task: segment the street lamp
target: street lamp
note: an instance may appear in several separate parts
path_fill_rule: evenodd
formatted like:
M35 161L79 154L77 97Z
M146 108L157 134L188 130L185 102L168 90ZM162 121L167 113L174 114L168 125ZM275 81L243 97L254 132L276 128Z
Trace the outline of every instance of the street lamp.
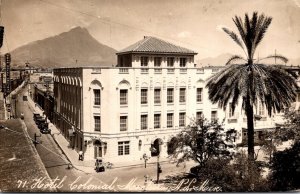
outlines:
M145 152L143 155L143 157L145 164L145 169L146 167L147 161L151 158L148 156L147 155Z
M160 151L158 151L157 160L157 185L159 182L159 176L161 172L162 174L162 170L159 162L160 155ZM158 142L159 146L160 146L164 143L161 141Z
M161 172L162 174L162 170L159 162L159 157L160 157L158 154L157 159L157 185L159 182L159 176Z

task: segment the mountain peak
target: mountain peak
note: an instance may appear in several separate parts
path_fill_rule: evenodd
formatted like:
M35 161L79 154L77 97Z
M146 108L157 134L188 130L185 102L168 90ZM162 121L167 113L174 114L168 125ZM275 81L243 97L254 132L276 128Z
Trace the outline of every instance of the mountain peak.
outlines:
M74 27L73 27L67 32L81 32L88 33L89 34L88 30L86 28L78 26Z
M26 60L32 65L42 67L64 67L92 65L107 66L116 65L116 50L100 43L93 37L90 34L87 29L79 26L77 26L67 31L52 37L47 38L42 40L35 41L23 46L18 48L11 52L12 56L12 63L16 65L17 64L24 64Z

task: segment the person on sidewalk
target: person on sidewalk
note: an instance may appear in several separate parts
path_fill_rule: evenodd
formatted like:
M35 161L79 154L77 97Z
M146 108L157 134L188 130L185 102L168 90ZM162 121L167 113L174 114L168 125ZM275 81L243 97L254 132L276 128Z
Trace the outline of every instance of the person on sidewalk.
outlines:
M79 151L79 160L83 161L83 151L81 151L83 150Z

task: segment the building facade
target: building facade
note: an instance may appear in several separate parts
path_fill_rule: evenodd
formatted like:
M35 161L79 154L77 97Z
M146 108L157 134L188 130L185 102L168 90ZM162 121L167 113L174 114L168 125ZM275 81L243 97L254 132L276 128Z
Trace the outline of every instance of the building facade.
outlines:
M177 134L188 125L201 116L211 120L224 121L225 128L230 129L234 128L238 131L236 143L242 143L242 129L246 127L246 117L237 107L234 113L229 110L224 111L209 101L207 89L205 85L208 78L219 71L221 67L211 67L197 68L194 63L194 57L197 53L153 37L145 37L144 39L117 53L118 57L118 64L114 67L86 67L54 69L54 96L55 100L54 111L54 124L61 130L63 135L70 141L70 146L77 150L83 150L87 161L98 157L102 157L111 162L123 160L131 161L140 159L143 155L167 157L173 151L171 146ZM275 119L267 117L266 111L261 107L257 107L256 114L261 115L261 119L255 122L255 127L261 129L275 127Z

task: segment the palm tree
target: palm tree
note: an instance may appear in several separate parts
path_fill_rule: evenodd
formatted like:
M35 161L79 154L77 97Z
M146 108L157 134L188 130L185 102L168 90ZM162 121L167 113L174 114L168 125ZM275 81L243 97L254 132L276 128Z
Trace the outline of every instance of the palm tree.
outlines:
M275 58L286 63L287 59L280 55L271 55L262 59L254 59L255 50L262 40L273 18L268 17L263 14L259 15L255 11L251 19L246 12L244 22L242 21L241 17L235 16L233 20L238 30L240 36L226 28L222 28L234 41L238 46L242 48L245 54L246 58L236 55L230 58L226 64L227 65L223 70L211 77L206 86L208 88L209 98L213 103L217 103L225 110L230 101L233 112L238 104L239 100L242 99L242 109L244 110L247 117L248 143L248 162L254 162L254 113L253 109L257 104L259 102L266 107L269 117L275 111L279 112L285 107L289 107L291 103L295 100L296 95L295 90L297 88L297 84L295 78L283 68L279 66L267 65L260 62L264 59L270 59Z

